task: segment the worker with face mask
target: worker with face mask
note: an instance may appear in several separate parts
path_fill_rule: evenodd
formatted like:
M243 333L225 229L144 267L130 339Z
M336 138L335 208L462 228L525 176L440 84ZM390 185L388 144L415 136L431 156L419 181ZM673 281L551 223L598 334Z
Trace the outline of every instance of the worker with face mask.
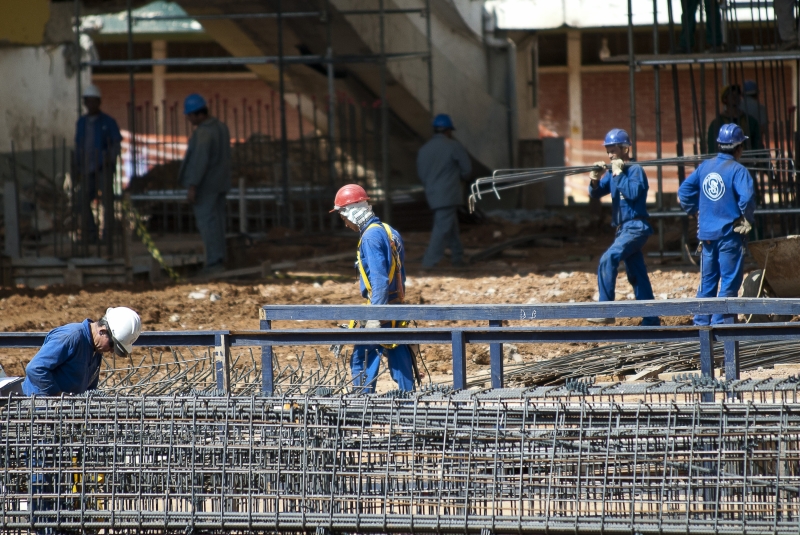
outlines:
M700 286L696 297L737 297L743 278L744 240L754 221L755 200L752 177L746 168L739 163L747 138L739 125L726 123L720 129L716 140L719 152L715 158L703 162L681 185L678 191L678 197L682 207L689 215L698 214L698 237L702 246ZM722 324L728 315L714 315L695 315L694 325Z
M602 161L595 162L595 168L590 174L589 194L593 199L611 195L612 201L612 226L616 227L615 241L601 257L598 268L598 279L599 301L614 301L619 262L624 262L628 280L633 288L636 300L652 300L654 297L645 262L642 248L653 231L648 221L649 215L646 209L647 192L649 187L647 178L641 166L633 164L629 154L631 143L627 132L621 129L613 129L605 136L604 145L611 163L611 169L606 170L606 163ZM661 323L657 316L642 318L641 325L656 326ZM613 324L614 318L589 318L590 323Z
M331 212L337 211L347 227L360 234L357 255L356 266L359 276L361 294L372 305L402 304L405 290L405 271L404 267L405 253L402 238L396 230L384 223L373 213L366 191L360 185L350 184L342 187L335 196L335 205ZM413 355L410 346L393 344L388 346L375 344L371 345L356 345L352 351L351 370L354 386L366 393L374 393L382 354L386 353L391 376L401 391L414 391ZM364 323L366 328L388 328L400 326L394 321L369 320Z
M119 356L129 357L134 343L141 333L141 321L139 315L131 309L126 307L107 308L106 314L98 321L86 320L61 326L49 332L41 348L26 367L26 377L22 386L23 393L28 396L33 395L57 396L63 394L79 394L97 388L103 353L115 352Z

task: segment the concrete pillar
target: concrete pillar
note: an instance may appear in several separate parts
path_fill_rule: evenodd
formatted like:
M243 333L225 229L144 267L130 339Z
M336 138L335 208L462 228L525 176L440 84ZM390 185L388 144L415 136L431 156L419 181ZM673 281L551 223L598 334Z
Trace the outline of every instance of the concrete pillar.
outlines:
M583 147L582 99L581 84L581 39L579 30L568 30L567 35L567 52L568 86L569 120L570 124L571 152L570 161L571 165L581 165L582 161Z
M166 89L165 84L166 66L161 65L159 66L153 66L152 79L152 94L153 106L158 108L159 113L156 118L156 123L159 133L164 133L164 128L163 111L162 107L166 98ZM153 40L151 45L152 55L152 59L166 59L167 55L167 44L165 40Z
M517 44L516 69L516 93L518 121L518 140L524 140L539 139L538 124L539 120L538 107L538 82L536 68L536 37L532 35L524 38Z

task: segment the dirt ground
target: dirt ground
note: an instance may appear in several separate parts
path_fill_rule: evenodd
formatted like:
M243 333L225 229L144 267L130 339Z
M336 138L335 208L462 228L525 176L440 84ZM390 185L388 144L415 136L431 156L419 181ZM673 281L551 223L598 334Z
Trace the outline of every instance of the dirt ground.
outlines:
M355 250L358 236L342 232L331 235L305 235L276 228L266 239L247 250L247 263L296 261L296 266L266 279L206 283L199 281L155 285L145 282L114 286L22 288L0 290L0 331L46 331L65 323L100 318L107 306L129 306L140 312L146 330L259 329L258 308L264 304L352 304L364 302L358 294L356 274L350 259L319 263L312 259ZM599 257L613 239L613 232L583 218L569 215L546 215L533 222L513 224L500 220L462 227L462 237L468 257L494 244L531 233L547 237L528 246L519 246L461 269L442 268L424 273L419 262L428 242L428 232L405 232L408 304L493 304L591 301L598 298L595 273ZM664 260L650 256L647 260L656 299L668 299L694 296L700 276L696 267L676 259ZM508 355L517 362L536 361L587 348L585 344L530 344L517 347L518 355ZM434 382L449 382L452 371L449 346L422 346L423 357ZM0 362L9 375L21 375L35 350L8 350L0 355ZM487 347L469 346L468 375L488 368ZM272 328L333 327L339 322L297 322L277 321ZM617 284L617 300L634 299L622 269ZM279 361L290 357L302 348L276 348ZM666 325L690 324L689 317L665 318ZM558 321L558 325L588 325L582 320ZM616 325L635 325L639 319L618 320ZM332 357L327 348L317 348L324 359ZM654 250L658 241L652 237L647 249ZM542 322L538 325L552 325L556 322ZM381 389L392 387L389 380Z

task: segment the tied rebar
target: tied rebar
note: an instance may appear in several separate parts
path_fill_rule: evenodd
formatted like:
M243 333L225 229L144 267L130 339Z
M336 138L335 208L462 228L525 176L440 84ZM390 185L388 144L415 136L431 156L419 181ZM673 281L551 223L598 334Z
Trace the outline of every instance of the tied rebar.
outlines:
M598 403L535 400L519 389L478 392L416 394L403 399L383 396L181 397L130 397L10 398L0 409L0 486L2 493L0 528L4 534L40 530L118 533L227 533L286 532L426 533L490 531L495 534L600 532L654 533L796 533L800 525L800 404Z

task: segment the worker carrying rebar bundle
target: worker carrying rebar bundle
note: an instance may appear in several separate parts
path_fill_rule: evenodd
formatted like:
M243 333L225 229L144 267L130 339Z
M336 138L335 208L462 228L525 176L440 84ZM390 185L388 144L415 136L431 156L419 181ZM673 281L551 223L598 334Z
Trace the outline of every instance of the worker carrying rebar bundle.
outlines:
M614 128L606 134L604 144L611 166L607 171L605 161L594 162L596 167L590 172L589 194L593 199L611 195L612 201L612 226L616 227L615 241L601 257L598 268L598 281L599 301L614 301L619 264L624 262L628 280L632 286L637 300L653 300L653 293L644 258L642 248L653 231L649 223L649 215L646 208L647 193L649 188L648 181L642 167L632 162L629 153L631 145L630 138L625 130ZM641 325L656 326L661 323L657 316L641 318ZM592 323L611 324L616 321L612 318L589 318Z
M196 127L189 142L186 154L180 168L179 177L181 185L187 188L187 202L193 206L197 227L204 244L206 259L204 275L223 271L226 254L226 196L231 187L231 159L230 136L227 126L216 118L210 116L205 99L199 94L194 93L187 96L184 102L184 112L190 123Z
M678 191L678 197L682 207L689 215L698 214L698 238L702 247L701 266L701 280L696 297L737 297L743 278L744 241L754 219L755 202L752 177L746 168L739 163L747 137L737 124L725 124L720 128L717 139L719 152L715 158L703 162L681 185ZM712 316L697 314L694 318L694 325L718 324L735 316L716 314Z
M359 274L361 295L372 305L402 304L405 292L404 246L402 238L396 230L384 223L374 214L366 191L358 184L348 184L339 189L335 197L335 205L331 212L337 211L347 227L360 234L357 252L356 268ZM371 345L356 345L353 349L351 360L351 370L354 386L366 393L374 393L382 354L386 354L391 375L401 391L414 391L414 362L411 348L404 344L394 344L387 346L375 344ZM403 326L394 321L369 320L362 323L365 328L389 328Z
M63 394L79 394L97 388L102 360L102 354L114 352L120 356L129 357L132 351L132 346L141 333L141 321L139 315L132 309L125 307L113 307L107 309L106 313L99 321L85 320L79 323L72 323L56 328L48 333L41 348L26 367L26 377L22 385L23 393L27 395L57 396Z

